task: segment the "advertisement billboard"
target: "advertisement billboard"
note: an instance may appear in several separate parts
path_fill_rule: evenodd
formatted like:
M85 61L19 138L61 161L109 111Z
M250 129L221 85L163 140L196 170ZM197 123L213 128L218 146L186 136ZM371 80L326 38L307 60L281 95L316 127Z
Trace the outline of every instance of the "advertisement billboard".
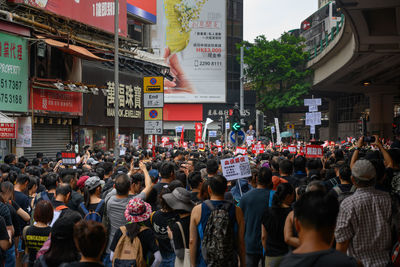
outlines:
M224 103L226 99L226 0L198 0L194 1L178 0L157 0L157 11L158 17L157 24L152 27L152 48L167 60L170 66L170 74L174 77L173 81L165 80L165 103Z
M114 31L114 0L8 0L9 2L25 4L48 11L69 19L98 28L98 29L113 33ZM119 34L123 36L127 36L127 7L126 0L119 0Z
M127 2L127 9L128 13L154 24L157 22L157 0L145 0L147 1L139 0L126 0Z

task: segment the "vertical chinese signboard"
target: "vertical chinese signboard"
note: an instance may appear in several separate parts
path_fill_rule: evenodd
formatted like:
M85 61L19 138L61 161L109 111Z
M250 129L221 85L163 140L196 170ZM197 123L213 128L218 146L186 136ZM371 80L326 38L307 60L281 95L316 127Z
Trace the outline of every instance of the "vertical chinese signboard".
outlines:
M164 97L164 77L144 77L143 81L144 83L144 113L145 111L144 133L147 135L161 135L163 131L163 117Z
M120 83L118 89L115 88L115 83L110 81L107 84L107 96L106 101L107 109L106 111L107 117L115 117L115 111L114 107L115 103L115 98L114 96L115 90L118 90L119 110L119 118L125 118L142 119L142 89L140 86L128 84L124 84Z
M3 33L0 32L0 110L5 111L27 112L28 84L28 64L27 41L20 37Z

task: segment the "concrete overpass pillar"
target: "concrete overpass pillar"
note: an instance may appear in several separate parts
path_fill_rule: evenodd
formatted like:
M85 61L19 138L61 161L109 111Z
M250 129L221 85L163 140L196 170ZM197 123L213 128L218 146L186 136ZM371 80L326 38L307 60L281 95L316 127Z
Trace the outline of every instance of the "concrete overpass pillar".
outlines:
M337 103L336 99L329 98L329 111L328 115L329 123L329 140L336 141L338 137L338 133L337 114Z
M369 116L368 131L372 134L376 134L382 137L388 138L392 136L392 127L394 106L393 101L394 95L390 94L370 93L372 94L368 94L369 98L370 108Z

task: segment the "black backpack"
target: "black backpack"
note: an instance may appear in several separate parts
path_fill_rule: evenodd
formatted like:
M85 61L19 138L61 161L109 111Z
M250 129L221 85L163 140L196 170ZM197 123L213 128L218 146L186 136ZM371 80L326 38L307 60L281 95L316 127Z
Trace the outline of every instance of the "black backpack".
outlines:
M342 191L339 186L337 186L333 187L333 190L337 193L338 197L338 202L340 203L346 198L350 196L355 192L356 188L354 185L353 185L350 190L351 191L345 191L347 192Z
M208 267L209 266L237 266L237 253L235 247L236 241L234 229L234 222L230 219L229 211L233 204L226 201L222 206L216 208L209 199L204 202L205 203L211 211L205 227L204 234L201 247L202 255Z

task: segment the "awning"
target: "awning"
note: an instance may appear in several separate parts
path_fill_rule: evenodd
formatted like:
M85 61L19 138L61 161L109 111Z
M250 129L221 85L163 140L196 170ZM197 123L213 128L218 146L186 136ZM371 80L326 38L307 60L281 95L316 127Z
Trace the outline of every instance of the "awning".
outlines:
M9 117L3 113L0 112L0 123L15 123L15 120Z
M47 44L51 46L55 47L61 50L65 53L73 55L87 60L106 61L110 61L110 60L99 57L95 55L85 48L80 46L69 44L52 39L37 35L38 39L42 40Z

